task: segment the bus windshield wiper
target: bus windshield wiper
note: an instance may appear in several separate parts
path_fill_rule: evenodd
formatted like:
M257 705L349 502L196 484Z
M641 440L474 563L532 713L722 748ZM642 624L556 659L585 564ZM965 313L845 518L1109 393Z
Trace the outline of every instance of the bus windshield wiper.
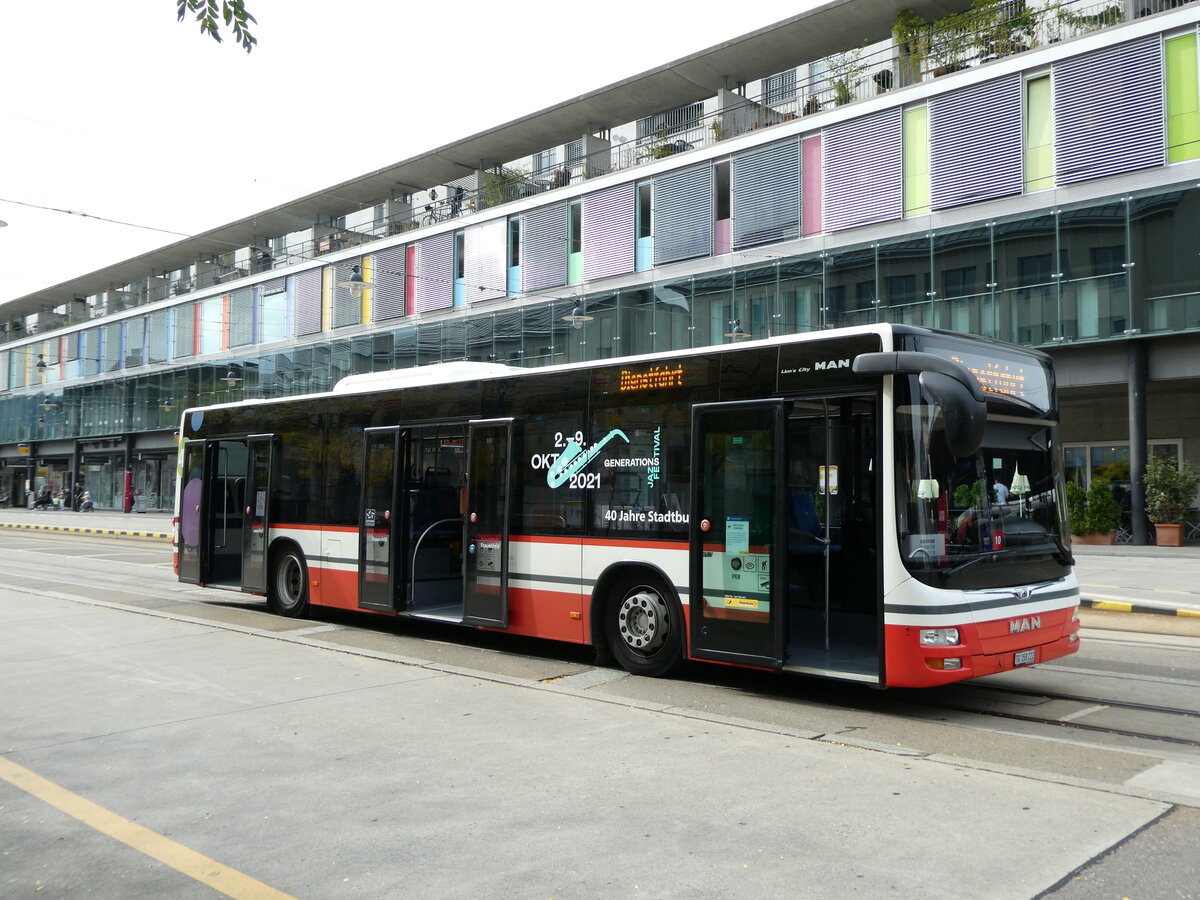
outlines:
M1054 559L1065 566L1075 566L1075 561L1073 555L1067 547L1058 533L1051 533L1050 536L1057 550L1053 555Z
M1006 551L990 551L986 553L982 553L956 565L946 569L939 570L938 574L943 580L969 568L986 559L993 559Z

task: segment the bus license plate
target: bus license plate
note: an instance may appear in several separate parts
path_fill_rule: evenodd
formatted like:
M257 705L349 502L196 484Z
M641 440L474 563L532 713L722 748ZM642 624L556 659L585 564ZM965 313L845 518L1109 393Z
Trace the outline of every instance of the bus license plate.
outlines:
M1014 656L1014 666L1022 666L1034 663L1036 658L1036 653L1035 649L1026 649L1028 650L1017 651Z

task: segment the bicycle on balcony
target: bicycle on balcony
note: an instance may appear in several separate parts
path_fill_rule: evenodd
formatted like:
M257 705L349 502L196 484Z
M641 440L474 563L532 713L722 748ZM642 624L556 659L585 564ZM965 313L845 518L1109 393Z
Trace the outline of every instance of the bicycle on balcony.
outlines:
M437 203L437 192L435 188L429 192L430 202L425 207L425 212L421 220L421 226L428 226L455 218L461 215L465 194L465 190L459 185L454 190L449 200Z

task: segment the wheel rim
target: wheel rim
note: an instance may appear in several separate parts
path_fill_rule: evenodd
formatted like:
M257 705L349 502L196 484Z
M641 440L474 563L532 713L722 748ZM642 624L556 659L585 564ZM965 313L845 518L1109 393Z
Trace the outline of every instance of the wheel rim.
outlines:
M622 602L618 612L618 631L627 647L642 655L651 655L666 642L670 626L669 610L665 601L658 593L648 588L642 587L629 594Z
M285 607L291 607L300 602L303 595L303 571L298 559L292 555L287 555L282 559L278 570L277 585L279 597Z

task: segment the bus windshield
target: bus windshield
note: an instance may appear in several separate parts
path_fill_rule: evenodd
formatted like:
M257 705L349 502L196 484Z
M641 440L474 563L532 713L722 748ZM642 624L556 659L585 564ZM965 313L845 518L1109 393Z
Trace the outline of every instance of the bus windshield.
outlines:
M980 589L1007 587L1061 578L1069 572L1070 555L1066 547L1064 505L1058 491L1057 459L1051 445L1052 429L1048 421L990 414L981 448L971 457L955 457L947 447L939 408L923 394L916 377L898 379L899 395L896 411L896 479L899 543L905 566L919 581L945 588Z

